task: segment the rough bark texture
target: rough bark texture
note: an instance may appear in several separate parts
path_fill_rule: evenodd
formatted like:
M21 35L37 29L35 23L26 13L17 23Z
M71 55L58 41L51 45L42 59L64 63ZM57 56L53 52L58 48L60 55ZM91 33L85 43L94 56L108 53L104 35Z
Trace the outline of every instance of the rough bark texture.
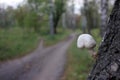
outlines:
M120 0L116 0L116 2L115 2L113 10L110 16L110 19L107 25L107 29L104 37L103 42L102 42L98 52L98 57L94 66L87 80L120 80Z
M103 34L104 35L106 30L106 26L108 15L108 1L110 0L101 0L101 35L103 38Z

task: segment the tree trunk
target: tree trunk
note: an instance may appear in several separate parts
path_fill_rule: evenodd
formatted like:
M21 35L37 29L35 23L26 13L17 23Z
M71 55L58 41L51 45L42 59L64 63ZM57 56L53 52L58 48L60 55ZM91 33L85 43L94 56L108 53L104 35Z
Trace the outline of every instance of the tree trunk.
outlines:
M86 24L87 33L90 34L91 34L91 25L92 23L90 21L90 12L87 10L89 9L88 6L89 8L88 3L90 1L86 0L84 1L85 13L84 13L86 17L87 22L86 20L87 26Z
M54 34L57 34L57 27L54 27Z
M66 23L66 13L63 13L62 18L62 24L63 28L67 28Z
M94 66L90 74L89 75L87 80L120 80L120 0L116 0L116 2L115 2L113 10L110 16L110 19L107 25L107 28L106 33L99 49L98 53L98 57Z
M53 13L54 9L53 11L54 7L53 9L54 5L52 0L49 0L50 8L49 21L50 21L49 26L50 24L50 33L53 37L54 33L54 23L53 19L54 19Z
M110 0L101 0L101 36L103 37L106 30L106 27L108 15L108 1Z
M54 20L54 26L53 24L54 30L54 34L57 34L57 28L59 20L59 18Z

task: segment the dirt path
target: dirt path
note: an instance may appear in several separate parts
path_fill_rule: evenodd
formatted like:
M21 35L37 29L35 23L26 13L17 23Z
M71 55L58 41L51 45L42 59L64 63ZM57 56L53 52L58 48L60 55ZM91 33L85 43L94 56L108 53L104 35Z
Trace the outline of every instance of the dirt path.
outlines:
M71 35L68 39L51 47L46 48L42 48L42 45L39 45L37 49L29 55L26 56L20 59L15 60L6 62L1 64L0 67L0 80L59 80L59 79L61 76L64 70L64 66L66 61L66 51L69 46L73 40L74 39L74 35Z

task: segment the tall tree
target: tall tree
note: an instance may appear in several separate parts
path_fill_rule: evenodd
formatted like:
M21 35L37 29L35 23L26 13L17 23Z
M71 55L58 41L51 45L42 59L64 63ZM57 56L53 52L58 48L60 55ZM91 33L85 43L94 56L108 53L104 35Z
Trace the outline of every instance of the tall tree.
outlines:
M75 9L76 5L75 7L75 1L73 0L67 0L66 10L65 14L66 22L65 20L67 27L68 28L74 30L77 28L77 19L80 18L76 16L79 16L75 13Z
M120 0L116 0L115 5L114 3L114 7L110 16L110 18L107 24L107 28L106 33L102 42L99 49L98 54L98 59L97 57L96 62L87 80L120 80Z
M50 3L49 9L50 7L50 11L49 14L50 12L49 16L50 26L50 34L53 36L55 34L54 29L54 20L53 22L54 18L53 19L54 15L53 17L54 13L53 15L54 9L54 5L53 0L49 0L49 5Z
M101 37L102 35L102 38L105 33L106 29L106 25L108 17L108 1L110 0L101 0Z
M74 0L72 0L71 13L72 13L71 18L72 18L71 22L72 30L75 30L76 26L76 22L75 13L74 14L75 10L75 7Z
M59 21L64 10L64 5L65 3L64 2L65 2L65 0L28 0L28 2L33 11L35 11L38 15L42 13L44 14L43 11L45 12L48 12L43 10L44 10L48 10L49 13L49 21L50 21L49 26L50 26L50 34L53 35L57 33L57 26ZM43 3L45 3L46 5L44 5L44 10L40 8L41 8ZM49 5L49 8L48 8L48 5ZM46 15L48 15L47 13Z
M87 27L86 25L88 33L92 33L91 32L88 21L89 21L89 17L88 19L89 14L88 9L89 8L88 5L88 0L85 0L84 3L84 10L83 15L84 13L87 23L86 21Z
M0 27L5 28L7 28L13 26L13 25L15 22L14 15L14 11L13 7L9 6L6 8L0 6Z
M36 13L40 13L42 9L41 8L45 6L43 5L42 4L47 2L47 0L27 0L28 3L33 11L35 11ZM45 7L46 7L46 6Z
M84 6L82 10L81 8L82 15L84 15L86 19L86 26L85 26L87 30L88 33L91 33L91 29L95 28L99 26L99 16L97 2L94 0L88 1L90 0L85 0L84 2Z
M65 1L66 0L55 0L54 5L53 18L53 23L54 21L53 27L54 25L54 32L56 35L57 31L57 27L60 19L64 11Z
M46 2L49 0L26 0L29 2L25 5L28 5L30 10L27 16L26 15L26 20L24 20L27 25L25 26L30 26L28 27L33 26L35 31L38 32L39 32L39 31L41 27L42 25L43 27L44 21L45 23L44 18L47 14L48 16L47 11L48 10L47 7L48 3Z
M6 25L7 19L6 13L7 14L5 9L1 7L0 8L0 27L4 28L8 25Z
M25 27L24 22L24 20L28 13L28 8L27 8L24 6L20 6L16 9L15 13L15 17L17 25L17 26L24 27Z

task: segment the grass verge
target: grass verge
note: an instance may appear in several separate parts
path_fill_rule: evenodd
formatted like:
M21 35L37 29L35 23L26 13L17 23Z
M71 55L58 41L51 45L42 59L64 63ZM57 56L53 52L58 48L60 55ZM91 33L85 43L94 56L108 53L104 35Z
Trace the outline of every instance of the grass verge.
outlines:
M65 74L62 80L85 80L92 65L93 60L92 59L88 53L86 49L81 50L76 48L76 46L75 42L76 42L75 40L69 49L68 52L68 65L67 63Z
M72 31L68 30L59 29L57 34L53 35L55 36L47 35L41 35L44 40L44 45L46 46L50 46L55 44L65 39L67 38L65 37L68 37L71 32Z
M86 80L92 66L94 62L94 61L90 55L88 53L87 49L83 49L81 50L76 47L76 39L72 44L68 51L68 57L67 55L68 59L66 67L65 73L62 79L63 80ZM96 29L92 31L92 33L94 37L98 44L97 44L96 50L97 50L99 45L97 45L100 43L101 39L99 36L99 30Z
M55 44L63 40L69 35L70 31L66 30L68 31L62 30L64 29L59 29L58 32L59 33L53 36L48 35L50 34L43 34L41 35L32 31L25 29L17 27L16 28L6 29L0 29L0 61L4 61L7 60L12 59L23 56L27 54L31 51L35 49L37 46L40 39L41 38L43 38L45 43L45 46L50 46Z
M29 32L20 28L16 28L12 29L8 29L6 30L0 29L0 61L1 61L14 58L19 57L24 55L32 50L37 46L39 39L38 35L33 32Z

